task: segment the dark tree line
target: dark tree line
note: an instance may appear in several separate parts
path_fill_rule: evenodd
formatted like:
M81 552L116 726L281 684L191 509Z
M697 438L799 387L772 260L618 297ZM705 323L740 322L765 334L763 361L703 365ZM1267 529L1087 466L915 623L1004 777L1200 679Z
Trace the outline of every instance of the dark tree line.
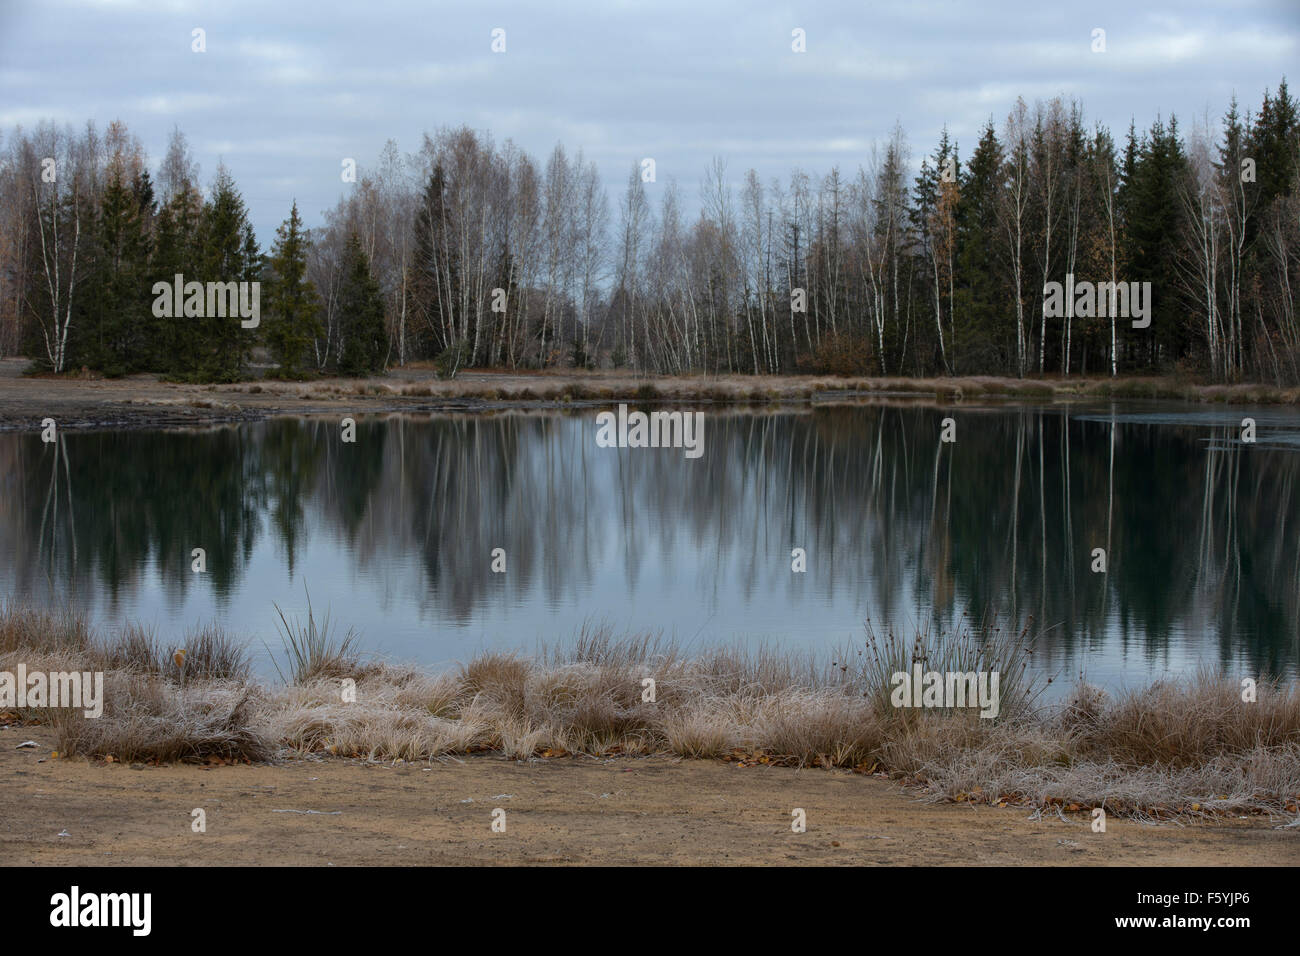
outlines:
M294 205L269 255L261 253L243 200L230 172L220 166L205 196L183 135L177 130L155 178L150 172L140 142L115 121L102 136L89 124L80 134L45 123L31 133L15 130L0 158L0 293L0 353L20 352L55 373L87 367L114 376L147 370L186 380L229 381L245 376L255 350L265 347L286 375L314 370L363 375L384 367L383 302L359 243L348 248L347 272L339 287L351 319L342 333L325 342L319 322L320 296L307 277L311 240ZM156 308L160 284L171 287L177 274L187 283L260 283L258 324L245 328L238 316L206 307L183 315L179 307Z
M1284 80L1254 113L1232 102L1220 122L1161 119L1117 138L1075 102L1017 103L1001 125L989 120L968 155L945 132L915 173L903 131L897 128L853 174L793 172L786 182L762 182L753 170L735 180L720 159L704 172L698 217L689 222L675 181L660 182L638 159L613 212L594 164L557 146L543 165L516 146L464 128L442 130L406 156L390 140L374 169L362 170L321 227L307 230L293 207L269 255L260 255L240 194L223 168L204 195L180 133L152 178L138 142L117 122L106 131L15 130L0 157L0 352L21 351L57 372L86 365L113 374L150 369L188 378L229 379L245 373L254 348L266 347L283 374L359 374L430 358L448 375L463 367L627 366L643 372L839 373L896 375L1197 373L1219 380L1300 381L1300 330L1294 294L1300 279L1300 118ZM158 319L149 310L152 282L178 274L201 281L262 281L262 323L252 332L225 317ZM1151 325L1136 329L1127 317L1052 310L1044 289L1069 275L1086 282L1151 283ZM57 178L43 179L43 163L52 158Z

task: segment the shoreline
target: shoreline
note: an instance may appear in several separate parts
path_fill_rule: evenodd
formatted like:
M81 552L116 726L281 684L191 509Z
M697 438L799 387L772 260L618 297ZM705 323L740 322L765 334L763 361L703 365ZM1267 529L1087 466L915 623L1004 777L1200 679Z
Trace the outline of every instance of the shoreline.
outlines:
M1020 809L1039 817L1102 812L1104 819L1225 825L1244 819L1293 829L1300 815L1300 681L1262 681L1247 695L1233 678L1208 672L1115 695L1081 683L1060 704L1039 704L1040 686L1023 672L1034 638L994 626L896 636L872 631L846 663L737 647L686 655L672 642L599 628L533 657L486 652L441 673L362 658L352 630L341 637L313 617L282 619L280 682L268 684L251 677L249 647L212 624L189 631L180 646L160 644L148 630L131 624L107 639L77 616L36 611L10 604L0 608L0 724L26 734L53 764L164 766L343 762L434 767L490 755L526 764L565 758L599 762L614 758L682 760L728 769L779 768L860 779L884 778L914 799L946 804ZM936 671L1001 673L996 717L987 720L976 704L901 706L895 684L919 658ZM49 675L96 674L73 698L15 697L16 673Z
M894 402L941 405L1150 400L1178 401L1200 405L1300 405L1300 389L1281 389L1263 385L1201 385L1174 379L1143 378L1016 379L987 377L939 379L737 375L640 377L626 371L582 372L570 370L464 372L454 380L439 380L430 368L412 366L370 379L322 379L305 382L263 380L217 385L170 383L148 374L115 379L23 375L27 359L0 359L0 431L35 431L43 418L53 417L60 427L80 429L177 428L260 421L279 416L461 412L485 412L512 409L547 410L599 406L622 402L668 402L746 407L812 407L827 402Z

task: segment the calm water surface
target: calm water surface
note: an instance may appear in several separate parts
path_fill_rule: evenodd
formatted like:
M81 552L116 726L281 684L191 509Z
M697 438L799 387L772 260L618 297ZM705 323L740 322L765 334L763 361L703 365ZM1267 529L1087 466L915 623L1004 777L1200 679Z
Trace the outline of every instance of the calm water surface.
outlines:
M272 671L263 641L276 647L274 601L289 613L306 611L305 588L337 624L358 628L367 650L434 666L465 659L481 647L522 649L569 638L587 621L665 633L688 645L764 642L830 651L862 640L864 621L905 630L929 619L950 626L966 612L1023 622L1031 614L1039 634L1038 666L1065 684L1080 674L1109 687L1135 686L1210 664L1243 674L1296 674L1300 604L1300 413L1290 410L1147 404L1062 407L829 406L795 411L705 411L704 455L694 461L675 449L606 449L596 445L596 410L358 418L356 444L343 444L337 419L289 419L194 431L64 432L53 446L34 433L0 434L0 592L38 603L79 607L107 628L140 620L171 642L197 621L217 620L253 640L259 671ZM1258 442L1241 444L1241 418L1257 420ZM946 415L958 422L955 445L937 440ZM807 551L807 573L791 573L791 550ZM190 570L194 547L206 549L207 573ZM1094 548L1107 550L1108 573L1092 572ZM494 548L506 549L506 574L490 571Z

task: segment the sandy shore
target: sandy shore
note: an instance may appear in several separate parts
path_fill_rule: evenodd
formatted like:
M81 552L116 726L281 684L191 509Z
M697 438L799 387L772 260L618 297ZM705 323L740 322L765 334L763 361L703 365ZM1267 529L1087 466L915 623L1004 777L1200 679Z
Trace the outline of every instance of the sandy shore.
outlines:
M1111 819L1104 834L1093 834L1084 813L1032 822L1023 809L924 803L911 791L887 780L857 774L664 758L558 759L519 762L492 755L398 766L340 759L293 760L278 764L137 766L50 758L55 736L47 727L12 727L0 732L0 777L6 785L0 812L0 861L12 865L333 865L660 864L957 865L1300 865L1300 830L1279 830L1262 818L1192 826L1156 826ZM807 832L791 832L791 810L806 810ZM506 833L491 832L492 810L506 810ZM206 833L192 832L192 810L205 809ZM38 748L15 749L25 740L36 740Z

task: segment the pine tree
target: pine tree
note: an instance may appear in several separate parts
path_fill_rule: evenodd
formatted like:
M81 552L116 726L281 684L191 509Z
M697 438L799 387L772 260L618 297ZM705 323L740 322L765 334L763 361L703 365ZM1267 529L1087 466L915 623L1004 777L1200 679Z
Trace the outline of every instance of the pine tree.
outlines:
M269 261L262 301L267 342L282 374L289 378L298 376L313 338L324 334L319 319L319 303L316 289L306 276L307 266L308 238L305 234L295 201L290 216L277 230L277 239Z
M153 210L152 189L147 173L142 171L129 186L124 180L124 171L120 165L112 168L100 203L95 248L96 267L91 285L95 292L88 298L86 319L80 331L80 361L92 365L113 377L149 367L149 339L151 312L146 295L150 285L147 280L151 242L149 232Z
M1300 118L1297 114L1297 102L1290 97L1285 79L1282 79L1276 97L1270 97L1267 92L1249 137L1249 156L1255 159L1260 209L1266 209L1278 197L1288 191L1297 173L1297 168L1300 163Z
M256 243L245 205L228 170L220 165L209 202L204 206L201 222L196 280L207 282L258 282L260 263ZM208 315L190 319L200 350L198 373L204 380L225 381L236 380L256 338L255 330L242 328L240 317Z
M354 232L349 239L345 253L344 276L339 295L340 339L337 366L339 374L347 376L362 376L381 371L386 361L387 345L385 328L383 299L378 285L370 273L370 264L357 236Z
M1178 299L1172 279L1177 268L1175 240L1178 234L1179 208L1177 189L1186 171L1186 160L1178 135L1176 118L1172 117L1167 127L1158 117L1137 148L1125 184L1126 267L1124 281L1151 283L1151 327L1140 331L1133 330L1128 322L1120 323L1120 329L1128 329L1125 336L1138 351L1145 353L1147 363L1153 365L1170 361L1186 352L1189 336L1185 311Z
M972 357L979 367L1008 373L1015 368L1015 330L1012 321L1015 312L1007 307L1011 294L1002 280L1003 271L996 259L996 251L1000 246L998 207L1004 156L991 119L984 128L974 153L961 171L959 200L957 206L957 293L954 308L963 317L958 333L963 353L977 348L983 352Z
M172 285L177 274L197 279L198 232L203 210L202 198L192 184L188 184L178 189L159 211L157 218L151 267L151 284L161 282ZM197 375L201 361L201 343L182 314L171 317L154 317L151 307L147 317L152 331L150 337L153 347L152 369L181 377L191 377Z

